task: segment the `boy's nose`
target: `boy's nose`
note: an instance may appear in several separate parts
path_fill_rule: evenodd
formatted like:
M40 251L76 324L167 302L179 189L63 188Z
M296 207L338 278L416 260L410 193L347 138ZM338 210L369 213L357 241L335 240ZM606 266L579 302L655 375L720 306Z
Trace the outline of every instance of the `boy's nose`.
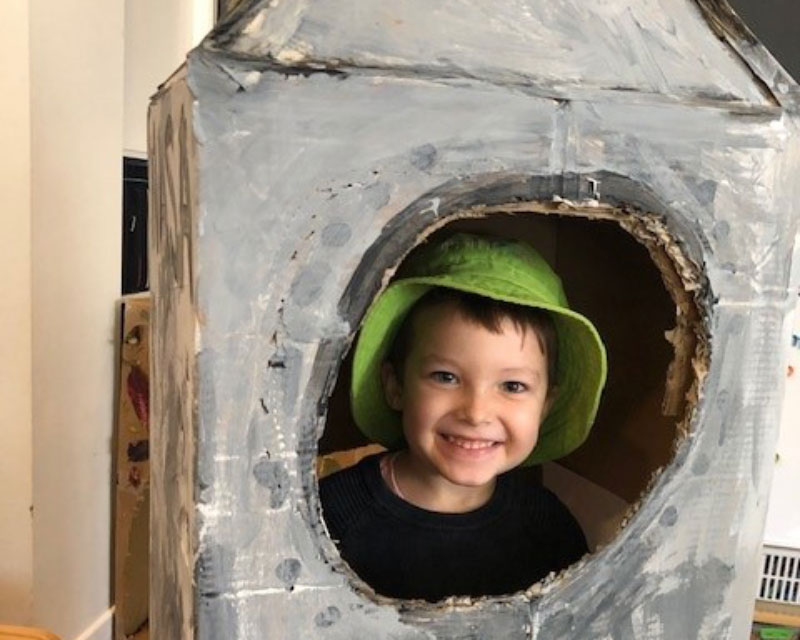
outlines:
M462 400L462 411L463 419L467 422L474 425L486 423L490 420L490 402L486 395L477 390L465 390Z

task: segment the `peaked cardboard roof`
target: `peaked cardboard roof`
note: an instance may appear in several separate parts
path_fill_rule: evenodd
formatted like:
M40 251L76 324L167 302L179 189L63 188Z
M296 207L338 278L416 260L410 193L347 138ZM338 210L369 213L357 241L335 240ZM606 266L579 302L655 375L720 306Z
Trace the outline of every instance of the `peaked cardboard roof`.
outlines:
M723 0L607 0L589 3L578 0L397 0L252 0L243 2L203 43L203 49L286 67L352 71L383 70L442 78L467 78L511 85L544 97L579 99L585 94L626 94L626 99L651 96L760 109L797 104L798 87Z

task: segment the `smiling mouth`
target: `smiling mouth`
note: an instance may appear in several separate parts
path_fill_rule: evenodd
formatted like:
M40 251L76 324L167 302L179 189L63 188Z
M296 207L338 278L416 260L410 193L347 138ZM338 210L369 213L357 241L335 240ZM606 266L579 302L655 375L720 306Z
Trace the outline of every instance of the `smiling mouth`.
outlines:
M500 443L497 441L489 440L464 438L447 434L443 434L443 436L449 443L464 449L477 450L492 448Z

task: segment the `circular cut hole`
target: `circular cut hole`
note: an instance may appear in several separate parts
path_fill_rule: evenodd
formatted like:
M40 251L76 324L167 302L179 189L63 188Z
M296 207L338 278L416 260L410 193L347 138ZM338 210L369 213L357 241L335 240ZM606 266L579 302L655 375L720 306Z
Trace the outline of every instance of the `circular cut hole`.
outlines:
M605 342L608 354L608 379L596 420L588 440L566 458L537 467L531 475L531 482L542 482L565 503L583 528L591 552L618 536L624 520L629 516L661 468L669 464L686 429L694 404L705 346L704 329L697 306L674 259L681 252L665 232L655 233L652 225L639 225L631 214L607 209L599 215L591 210L571 210L568 215L537 211L535 204L529 211L510 213L497 206L497 212L457 215L427 237L433 241L460 231L524 240L534 246L548 261L561 278L572 308L591 319ZM367 441L351 420L349 401L351 351L342 365L328 405L327 426L319 442L318 475L323 476L350 465L381 448Z

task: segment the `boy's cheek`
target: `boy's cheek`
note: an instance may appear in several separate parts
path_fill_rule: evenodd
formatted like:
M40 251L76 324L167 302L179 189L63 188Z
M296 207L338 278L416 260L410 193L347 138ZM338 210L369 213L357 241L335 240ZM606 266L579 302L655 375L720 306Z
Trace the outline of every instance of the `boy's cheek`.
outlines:
M441 411L440 404L435 397L417 389L405 389L403 396L403 416L405 421L411 424L418 425L426 424L436 415Z

